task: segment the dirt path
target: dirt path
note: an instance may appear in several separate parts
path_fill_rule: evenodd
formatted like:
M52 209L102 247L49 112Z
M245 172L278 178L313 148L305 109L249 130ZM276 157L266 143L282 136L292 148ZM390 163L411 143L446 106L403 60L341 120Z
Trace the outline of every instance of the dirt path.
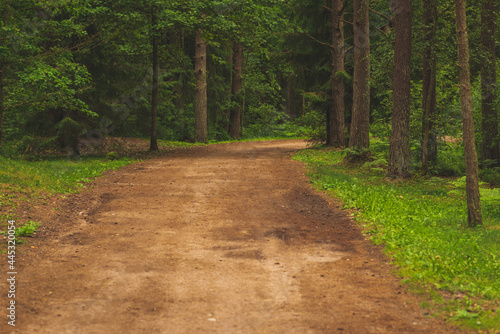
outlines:
M300 141L275 141L270 142L238 143L195 148L123 168L98 180L92 189L67 199L47 226L33 242L18 259L17 313L16 330L6 325L5 317L0 326L1 333L227 333L449 333L455 331L438 321L426 317L417 300L402 289L378 248L369 244L344 212L337 209L327 197L313 190L303 173L303 165L288 158L305 144Z

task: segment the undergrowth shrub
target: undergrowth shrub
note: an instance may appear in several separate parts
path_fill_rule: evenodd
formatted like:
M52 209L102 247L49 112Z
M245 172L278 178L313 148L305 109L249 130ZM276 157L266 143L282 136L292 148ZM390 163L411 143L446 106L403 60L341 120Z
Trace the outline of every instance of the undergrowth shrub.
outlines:
M491 167L493 168L484 169L479 171L479 175L481 179L485 182L489 183L491 186L496 187L500 186L500 167Z
M42 154L43 153L52 150L57 149L57 138L53 137L49 138L32 136L25 136L15 145L17 154L27 155L26 156Z
M272 125L271 124L264 126L255 124L244 128L242 138L245 139L268 138L291 138L304 137L308 132L308 128L293 122L288 122L288 123Z
M437 161L436 166L430 168L430 172L435 175L452 177L453 176L461 176L465 174L465 163L464 150L463 146L455 144L449 143L444 143L438 146L438 150Z
M83 130L83 126L78 122L69 117L67 117L62 120L56 125L57 133L57 139L62 148L68 147L78 152L78 139L81 134Z

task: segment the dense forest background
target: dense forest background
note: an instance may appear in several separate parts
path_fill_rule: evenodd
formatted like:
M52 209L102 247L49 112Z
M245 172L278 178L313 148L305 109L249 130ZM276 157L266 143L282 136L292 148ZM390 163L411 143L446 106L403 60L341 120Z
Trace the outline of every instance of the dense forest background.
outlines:
M476 152L464 150L464 146L477 149L481 176L491 184L500 181L498 131L498 87L495 80L498 69L498 4L493 0L455 2L436 0L401 1L279 0L198 0L176 1L144 0L2 0L0 7L1 28L0 45L0 133L1 153L6 156L62 149L78 155L86 145L98 145L105 136L150 137L152 150L158 149L157 140L203 142L262 137L305 137L337 147L345 148L350 156L369 156L388 167L388 175L405 178L416 173L447 176L465 175L466 169L465 151L476 157ZM467 105L466 73L459 72L468 64L473 128L466 126ZM465 37L459 28L459 8L464 5L467 23ZM468 45L467 57L458 67L457 47ZM378 138L377 144L370 147L370 138ZM474 130L474 135L468 137L467 129Z

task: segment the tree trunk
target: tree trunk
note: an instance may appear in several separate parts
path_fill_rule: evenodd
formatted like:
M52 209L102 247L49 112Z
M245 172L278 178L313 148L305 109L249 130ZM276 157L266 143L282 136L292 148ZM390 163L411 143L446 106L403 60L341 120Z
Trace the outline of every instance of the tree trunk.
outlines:
M152 57L153 67L153 81L152 92L151 115L151 126L150 151L158 151L157 136L157 119L158 95L159 83L158 85L159 71L159 62L158 47L157 24L157 18L155 12L152 15L152 20L153 34L152 39L153 53Z
M369 149L369 126L370 104L370 89L369 85L370 75L370 47L369 24L369 0L354 0L354 20L353 24L354 36L354 56L353 101L351 128L350 134L349 147L361 149Z
M391 8L394 18L396 33L394 48L393 90L392 127L389 153L388 176L395 177L405 178L409 176L410 162L410 146L409 139L410 117L411 66L412 13L411 0L397 0L391 2Z
M302 116L305 116L306 103L306 99L305 98L306 93L305 90L302 94Z
M463 130L463 137L465 152L466 176L466 188L468 215L468 223L469 227L474 227L482 224L482 219L479 189L478 166L474 136L473 111L469 62L469 56L468 35L467 31L465 1L463 0L455 0L456 10L456 23L458 46L459 73L460 79L460 91L462 108Z
M286 83L286 112L288 116L292 119L296 118L295 117L295 97L294 82L294 78L291 74L287 76Z
M232 89L233 63L233 47L231 46L227 46L230 50L229 54L227 58L227 65L229 69L228 74L229 88L226 93L227 99L229 102L232 98L232 93L233 87ZM226 132L227 133L229 134L230 127L231 111L231 107L228 107L226 111L225 109L224 116L225 116L221 124Z
M331 109L326 111L326 144L327 146L331 146L332 138L331 140L332 130L332 126L333 126L331 118L332 118L331 112L332 113L333 106L330 108ZM333 101L333 95L332 97L332 103Z
M435 43L437 16L437 5L436 0L424 0L423 4L424 8L423 20L425 24L424 31L425 45L423 55L423 80L422 103L423 116L422 127L422 174L427 174L429 163L435 163L437 156L437 146L436 137L434 131L436 112L436 62Z
M490 159L496 161L495 166L499 166L500 153L498 139L498 115L495 107L496 97L496 65L495 42L495 34L496 26L495 21L497 13L496 13L498 6L495 0L483 0L482 4L481 23L481 42L482 48L481 71L482 109L482 160Z
M242 77L243 55L243 48L241 43L234 43L233 50L233 65L234 71L233 71L232 94L232 105L230 119L230 129L229 133L232 139L236 139L240 137L241 113L240 93L242 88Z
M188 80L185 74L181 72L178 80L180 83L178 86L178 95L176 107L181 113L182 131L182 140L186 141L190 140L190 131L187 119L188 117L186 109L186 89L189 85ZM186 52L185 33L184 29L182 29L180 35L179 43L179 47L182 52Z
M333 47L332 52L332 104L329 117L329 132L327 144L336 147L341 147L345 146L344 113L345 109L344 102L344 78L341 72L344 72L344 45L343 4L343 0L332 0L332 43Z
M3 119L4 107L4 85L5 71L6 67L4 64L0 64L0 147L2 146L4 134L3 133L3 123L4 123Z
M201 35L201 31L198 31L196 36L195 55L195 77L196 81L195 94L195 101L194 105L195 113L195 142L208 143L207 113L207 84L206 79L207 61L206 57L207 53L207 46Z
M240 136L243 136L245 116L245 111L246 95L246 91L243 95L241 107L241 111L240 126Z
M5 96L4 94L5 76L5 72L7 67L5 63L1 59L0 64L0 146L1 148L3 142L4 136L3 126L4 122L4 100ZM8 0L5 4L3 23L6 28L8 21L9 4Z

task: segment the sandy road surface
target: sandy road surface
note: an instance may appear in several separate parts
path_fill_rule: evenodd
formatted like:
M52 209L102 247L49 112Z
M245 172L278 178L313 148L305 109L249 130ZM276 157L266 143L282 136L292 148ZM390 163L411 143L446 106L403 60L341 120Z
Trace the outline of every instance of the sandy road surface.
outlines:
M176 152L168 156L125 167L96 181L93 188L67 199L32 244L35 248L27 248L18 258L17 307L17 325L14 330L2 320L0 332L29 333L360 333L449 333L455 331L438 321L426 317L417 300L402 289L378 248L369 244L361 235L355 224L324 195L313 190L304 175L304 165L290 160L292 154L306 145L300 141L275 141L217 145Z

